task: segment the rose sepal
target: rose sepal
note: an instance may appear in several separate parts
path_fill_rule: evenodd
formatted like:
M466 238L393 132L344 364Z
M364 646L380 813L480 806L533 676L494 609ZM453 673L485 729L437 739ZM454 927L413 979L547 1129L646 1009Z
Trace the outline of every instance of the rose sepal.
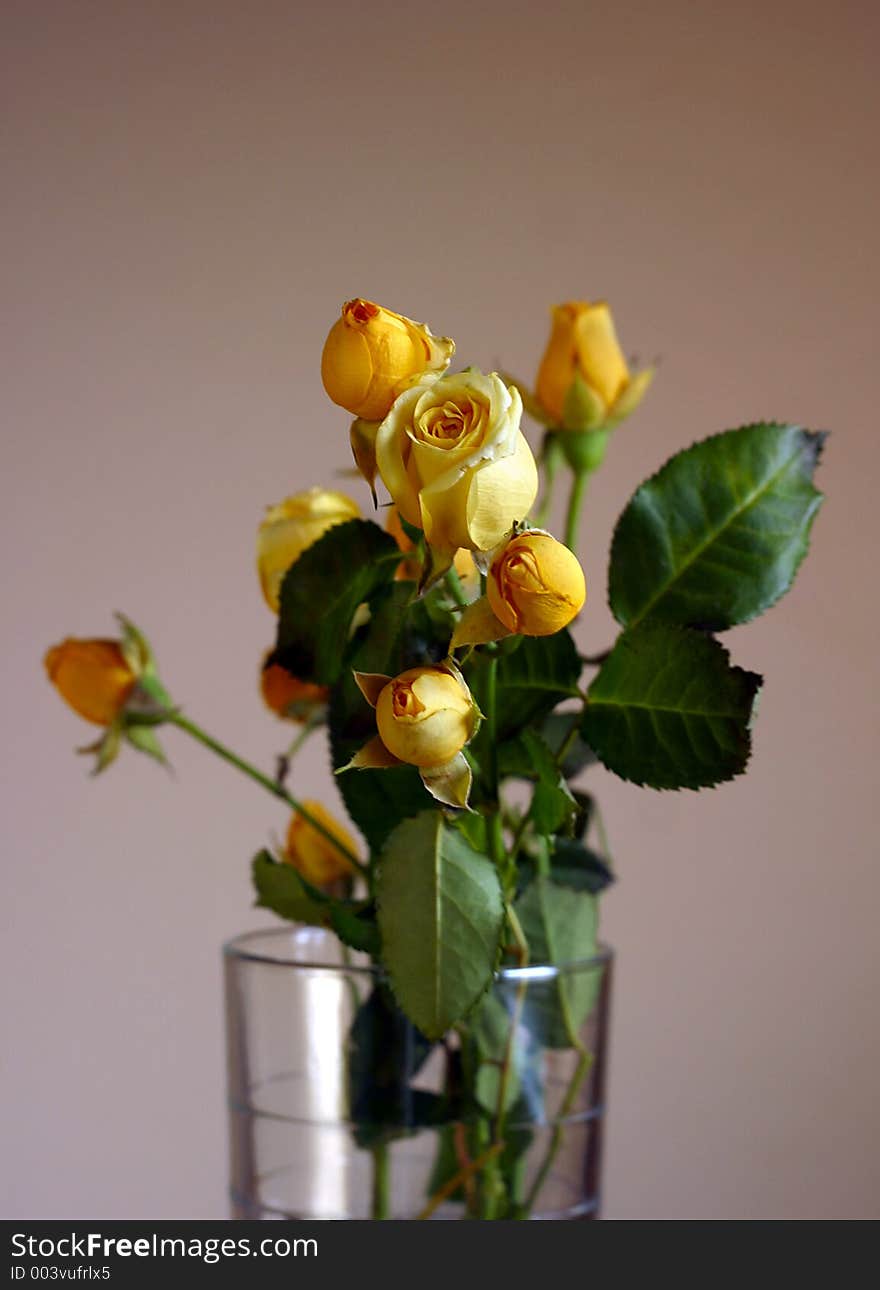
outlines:
M569 430L559 432L559 438L565 458L572 471L577 474L591 474L603 464L612 430L606 428L591 430Z
M513 634L496 616L491 607L487 596L483 595L462 611L456 624L450 643L450 651L465 646L473 646L495 642Z

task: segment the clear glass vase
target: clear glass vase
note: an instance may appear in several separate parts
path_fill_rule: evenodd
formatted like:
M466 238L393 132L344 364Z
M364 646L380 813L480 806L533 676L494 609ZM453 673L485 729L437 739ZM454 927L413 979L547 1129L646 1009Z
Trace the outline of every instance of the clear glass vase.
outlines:
M379 969L366 957L347 950L331 934L313 928L281 927L242 935L224 947L226 998L232 1216L245 1219L596 1218L598 1213L612 954L605 948L594 958L557 967L504 968L465 1026L438 1043L429 1043L399 1011Z

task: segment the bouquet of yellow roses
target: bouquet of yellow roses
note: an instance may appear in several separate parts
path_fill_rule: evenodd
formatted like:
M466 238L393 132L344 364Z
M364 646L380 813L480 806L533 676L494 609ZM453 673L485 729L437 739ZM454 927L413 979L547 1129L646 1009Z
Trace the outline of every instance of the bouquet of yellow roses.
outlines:
M90 750L103 771L125 743L164 761L158 729L176 726L288 803L293 812L284 848L260 850L252 862L258 904L293 922L327 929L377 966L376 986L355 1017L350 1095L355 1138L384 1172L393 1139L428 1123L439 1135L427 1211L447 1203L476 1218L523 1217L533 1213L560 1142L554 1138L526 1169L534 1126L543 1122L557 1056L570 1055L561 1107L571 1109L591 1066L584 1025L597 1000L593 977L561 977L530 1007L528 970L597 963L598 897L613 876L597 804L575 781L596 760L620 777L654 789L698 789L731 779L746 767L759 676L733 665L717 634L770 608L793 583L821 497L811 482L824 436L791 425L761 423L715 435L677 454L636 491L617 523L610 551L609 600L620 634L602 657L583 658L569 629L587 598L576 538L588 481L601 465L616 428L640 405L654 373L627 364L606 303L559 305L533 390L512 378L467 367L450 372L454 342L370 301L347 302L325 342L321 376L330 399L350 414L350 448L376 509L372 519L344 493L313 486L269 508L258 532L257 561L263 595L277 617L277 636L260 672L264 701L301 730L272 776L247 763L193 722L165 687L146 637L126 618L117 640L67 640L45 656L49 677L75 710L103 729ZM365 848L318 802L299 800L289 785L292 763L311 732L326 730L336 783ZM448 1070L442 1096L412 1101L414 1121L400 1124L401 1095L436 1050ZM415 1037L419 1060L405 1069L381 1058L375 1036L399 1034L401 1021ZM545 529L560 471L571 481L564 542ZM543 428L536 460L521 425L524 410ZM509 991L492 990L506 968L521 972Z

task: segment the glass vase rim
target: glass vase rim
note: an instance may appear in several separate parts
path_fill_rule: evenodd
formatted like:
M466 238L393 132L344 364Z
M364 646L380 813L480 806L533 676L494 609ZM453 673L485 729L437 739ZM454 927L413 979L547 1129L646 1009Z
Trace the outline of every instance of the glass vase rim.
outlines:
M240 933L226 940L221 947L224 960L255 963L270 967L292 968L373 978L379 978L385 975L381 965L369 962L325 962L299 954L291 949L289 954L260 952L254 943L292 935L298 932L308 932L323 939L328 944L342 945L337 936L327 929L292 923L285 926L263 927ZM496 982L514 982L548 980L567 972L605 967L614 959L613 947L600 941L595 955L565 961L560 964L535 964L524 967L500 967L495 974Z

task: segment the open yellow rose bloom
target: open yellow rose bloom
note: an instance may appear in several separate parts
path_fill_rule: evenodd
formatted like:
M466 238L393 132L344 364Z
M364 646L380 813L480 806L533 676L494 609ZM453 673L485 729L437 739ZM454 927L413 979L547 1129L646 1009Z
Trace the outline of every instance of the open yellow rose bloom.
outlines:
M400 396L379 428L376 440L376 458L380 475L403 518L423 530L429 546L451 558L458 548L484 552L497 545L516 520L526 517L537 493L538 479L534 458L520 427L522 404L517 389L507 387L498 375L469 370L417 384Z

